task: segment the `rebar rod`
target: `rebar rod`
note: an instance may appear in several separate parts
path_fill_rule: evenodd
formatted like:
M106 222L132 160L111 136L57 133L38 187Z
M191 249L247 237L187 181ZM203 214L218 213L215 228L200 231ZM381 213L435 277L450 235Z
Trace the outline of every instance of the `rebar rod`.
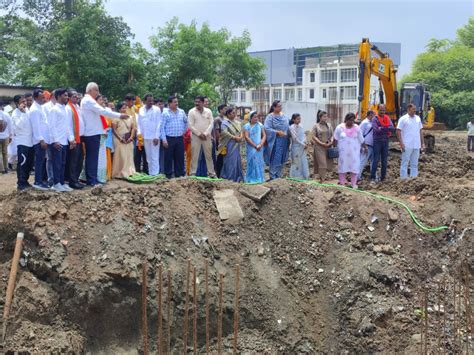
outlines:
M167 353L170 354L171 352L171 325L172 319L171 321L172 314L171 309L172 287L172 280L171 269L168 269L167 282L168 280L167 297L167 329L168 327L167 336L168 336L167 343Z
M420 295L420 300L421 318L421 329L420 336L421 334L420 343L420 354L424 354L423 350L424 340L424 300L424 296L423 291Z
M237 353L238 334L239 314L239 299L240 277L240 265L238 264L237 263L236 267L235 294L234 315L234 329L233 350L233 354L236 355Z
M147 262L143 262L142 269L142 321L143 343L143 351L144 355L149 355L148 342L148 333L147 310L147 282L148 266Z
M197 306L197 283L196 276L197 278L196 271L196 267L193 267L193 355L197 355L197 315L198 311Z
M470 342L469 340L471 333L470 307L470 297L469 272L468 267L466 262L463 262L464 280L464 299L465 321L465 343L466 354L468 355L469 353Z
M425 329L425 338L424 355L427 355L428 353L429 334L429 330L428 326L429 322L428 307L428 299L429 297L428 290L425 286L424 294L424 298L425 300L424 304L425 308L424 311L425 319L424 317Z
M218 355L222 354L221 353L222 343L222 323L223 303L223 283L224 275L220 273L219 278L219 296L218 317L218 324L217 335L218 339L217 350Z
M458 328L457 321L457 310L456 303L457 301L456 296L457 286L456 279L454 276L453 283L453 348L455 348L457 344L457 334Z
M187 281L186 286L185 307L184 323L183 332L183 353L185 354L187 353L188 333L189 313L188 315L189 309L189 299L190 283L191 261L192 260L188 259L187 266Z
M438 287L438 291L437 298L438 308L437 321L436 326L437 324L437 330L438 346L437 353L440 353L441 345L441 332L442 326L441 307L441 281L437 281Z
M208 269L209 263L207 259L205 261L205 322L206 340L206 354L210 354L209 343L209 300L208 279Z
M158 355L162 355L163 331L163 326L162 319L163 321L162 310L162 265L161 263L158 267L158 281L157 286L158 308L158 326L157 347L157 351Z

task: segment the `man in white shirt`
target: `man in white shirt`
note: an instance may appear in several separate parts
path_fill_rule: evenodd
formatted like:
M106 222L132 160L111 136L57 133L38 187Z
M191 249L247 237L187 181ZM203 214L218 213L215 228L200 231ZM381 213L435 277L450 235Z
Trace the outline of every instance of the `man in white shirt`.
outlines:
M45 113L42 106L44 103L44 93L42 89L35 89L33 92L33 102L30 107L29 114L33 135L33 146L35 154L35 178L33 186L36 189L41 190L45 190L49 189L49 186L43 182L45 180L43 174L46 163L46 156L50 141L49 127L46 114Z
M81 110L78 104L79 100L79 94L73 89L68 90L69 101L66 106L66 110L68 114L68 123L75 140L76 145L74 148L67 151L66 164L66 179L69 183L69 187L76 189L81 189L85 186L79 182L79 177L82 170L83 162L83 154L82 143L84 131L84 123Z
M468 151L474 152L474 118L472 118L470 122L467 123L468 135L467 147Z
M144 142L145 153L148 165L149 175L154 176L160 174L160 142L161 118L161 111L154 103L152 94L145 94L143 101L145 106L141 107L138 114L138 135L142 135Z
M32 137L32 127L26 108L26 100L23 95L15 95L14 100L16 107L12 114L12 118L14 137L17 147L17 155L18 159L17 166L17 190L23 190L31 187L28 181L33 166L34 158L34 153Z
M45 96L45 102L43 106L44 111L47 116L49 115L49 113L55 105L56 103L55 94L55 90L54 90L50 93L46 91L44 92Z
M211 110L205 107L204 106L204 96L196 96L194 102L196 107L189 111L188 116L189 127L191 131L191 143L192 155L190 175L196 175L201 149L202 147L206 162L209 177L216 177L212 155L212 139L211 135L214 123L214 119Z
M420 154L420 150L424 150L424 141L422 129L423 127L420 117L416 115L416 106L410 103L407 107L407 114L401 117L398 122L397 129L397 135L402 152L402 158L400 170L400 176L402 180L408 178L408 163L410 166L410 177L418 177L418 163Z
M29 113L29 109L30 110L34 100L33 97L32 93L27 93L23 96L25 96L26 104L26 108Z
M45 98L45 102L42 106L47 119L49 115L51 110L54 106L56 104L56 100L54 95L55 93L55 89L51 92L45 90L43 93ZM52 187L53 183L53 167L51 158L50 149L48 149L47 152L47 157L46 168L48 180L48 184L51 188Z
M106 116L112 119L121 118L128 118L129 115L112 112L101 106L95 100L99 94L99 88L97 84L93 82L89 82L86 88L86 94L81 101L81 109L84 122L84 141L86 150L85 165L87 185L92 186L99 184L97 177L99 151L101 135L106 133L107 123L102 121L101 115Z
M0 171L4 174L8 173L8 145L11 143L13 135L13 128L11 119L9 115L3 112L3 104L0 103L0 154L2 155L2 159L0 159Z
M66 89L62 88L57 88L55 92L56 105L51 110L48 119L50 130L50 139L51 143L49 147L53 168L53 190L60 192L68 192L73 190L69 186L65 185L65 167L67 151L69 149L74 149L76 144L74 137L69 124L69 116L66 110L66 105L68 101L68 94Z

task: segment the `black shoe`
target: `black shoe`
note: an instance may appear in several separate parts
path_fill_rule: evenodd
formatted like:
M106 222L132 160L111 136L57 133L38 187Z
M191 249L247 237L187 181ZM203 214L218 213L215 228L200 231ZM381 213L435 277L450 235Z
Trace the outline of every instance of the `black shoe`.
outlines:
M32 188L33 187L29 184L25 185L17 186L17 190L21 191L24 190Z
M4 174L8 174L8 170L5 170L1 173Z
M8 168L9 170L13 170L13 165L10 163L8 163Z
M69 187L71 187L73 189L77 189L79 190L84 188L85 186L83 184L77 183L69 183Z

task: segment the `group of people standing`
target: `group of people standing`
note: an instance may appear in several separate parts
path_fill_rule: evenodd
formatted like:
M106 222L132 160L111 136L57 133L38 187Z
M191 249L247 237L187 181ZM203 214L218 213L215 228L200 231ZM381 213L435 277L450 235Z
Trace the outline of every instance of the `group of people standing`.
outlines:
M424 149L423 128L421 119L416 114L416 106L412 104L407 105L407 114L399 118L396 129L387 113L385 105L378 105L377 115L374 111L368 111L367 116L359 125L355 124L356 115L349 113L345 116L344 121L333 130L328 120L327 113L322 111L318 112L318 121L313 129L314 159L315 175L319 175L321 183L325 180L326 172L333 168L333 157L328 150L337 147L339 183L346 185L346 176L349 172L352 187L357 188L357 183L362 180L365 167L370 161L370 183L375 184L386 179L387 171L390 137L396 133L402 152L401 158L400 175L401 179L408 179L408 167L410 171L410 177L418 177L418 164L420 153ZM378 175L379 162L381 167Z
M346 184L346 174L350 173L351 186L356 187L367 161L371 161L371 180L375 182L378 162L381 161L380 181L386 177L389 136L396 130L381 104L376 115L371 110L359 127L355 122L355 115L349 112L343 122L333 130L327 112L319 111L311 139L308 143L299 114L293 114L290 119L283 113L281 101L274 101L267 116L255 111L250 112L246 120L237 119L235 107L218 105L218 115L214 118L206 97L196 95L193 108L187 114L181 109L176 96L170 96L166 104L160 99L155 100L151 94L146 94L142 101L129 94L116 106L99 93L98 85L92 82L87 85L85 96L72 89L57 88L52 94L42 89L34 89L29 104L25 95L14 96L15 108L11 118L0 110L0 139L3 156L3 171L7 171L6 146L16 149L18 186L20 190L30 187L28 180L33 167L35 172L33 187L40 190L52 189L61 192L102 184L112 178L127 178L139 171L152 175L164 174L168 178L190 175L217 177L238 182L261 183L266 180L265 173L267 165L270 180L283 177L284 165L291 159L289 177L308 180L310 176L306 150L313 144L314 176L324 183L328 171L333 170L334 158L338 157L339 184ZM411 176L416 176L419 151L423 146L420 118L414 114L416 107L409 105L407 114L399 120L397 133L403 151L401 177L407 177L407 167L410 162ZM242 156L245 144L246 167L244 175Z

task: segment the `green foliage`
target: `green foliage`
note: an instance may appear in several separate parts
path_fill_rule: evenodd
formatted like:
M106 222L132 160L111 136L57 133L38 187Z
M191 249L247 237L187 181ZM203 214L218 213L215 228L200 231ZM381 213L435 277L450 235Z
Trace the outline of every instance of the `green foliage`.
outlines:
M436 119L443 122L452 128L465 127L467 121L474 117L474 37L474 19L470 18L469 23L458 30L458 37L455 41L431 39L427 47L428 51L420 54L413 63L412 72L403 78L401 82L423 82L427 84L432 95L432 103L436 111Z
M263 72L264 65L260 60L250 57L247 52L251 42L249 32L244 32L241 37L234 37L225 29L213 31L206 22L200 28L194 20L190 25L180 24L175 17L149 39L153 50L150 54L141 44L132 44L133 33L121 17L112 17L107 14L101 0L3 0L6 10L5 15L0 17L0 83L20 84L30 86L41 86L51 89L58 87L72 87L83 91L87 83L93 81L98 83L102 92L114 100L129 92L142 96L146 91L165 99L172 94L178 94L183 108L192 108L194 95L207 95L214 106L222 100L227 102L233 89L237 87L256 87L264 80Z
M107 15L100 0L94 3L84 0L73 1L24 1L22 9L29 19L22 18L17 15L12 15L4 30L12 34L7 49L7 55L13 56L13 67L9 68L1 79L12 82L19 82L25 85L34 86L41 85L48 88L63 86L74 87L83 91L88 81L96 81L104 93L114 98L122 97L125 92L139 92L142 88L141 79L144 75L144 67L140 55L142 48L138 46L132 47L130 40L132 36L129 26L119 17L112 17Z
M263 72L265 65L259 58L254 58L247 54L247 49L251 44L250 34L246 30L241 37L236 37L231 39L222 45L220 54L216 69L217 75L217 84L223 102L227 104L233 89L240 87L250 88L259 86L265 79Z
M470 16L468 23L463 27L459 29L458 28L457 34L458 40L461 44L469 47L474 48L474 16Z
M154 50L153 57L156 64L156 70L151 75L149 82L157 83L154 89L159 93L178 93L182 98L181 107L189 108L195 93L206 82L208 93L198 92L210 97L214 96L216 89L209 90L209 88L216 88L225 103L228 99L231 91L237 87L244 86L258 86L264 79L262 72L264 66L259 60L249 56L247 50L251 43L250 36L247 31L240 37L232 37L226 29L212 31L206 22L199 28L194 20L190 25L180 24L176 16L163 27L159 29L157 34L150 37L150 43Z

